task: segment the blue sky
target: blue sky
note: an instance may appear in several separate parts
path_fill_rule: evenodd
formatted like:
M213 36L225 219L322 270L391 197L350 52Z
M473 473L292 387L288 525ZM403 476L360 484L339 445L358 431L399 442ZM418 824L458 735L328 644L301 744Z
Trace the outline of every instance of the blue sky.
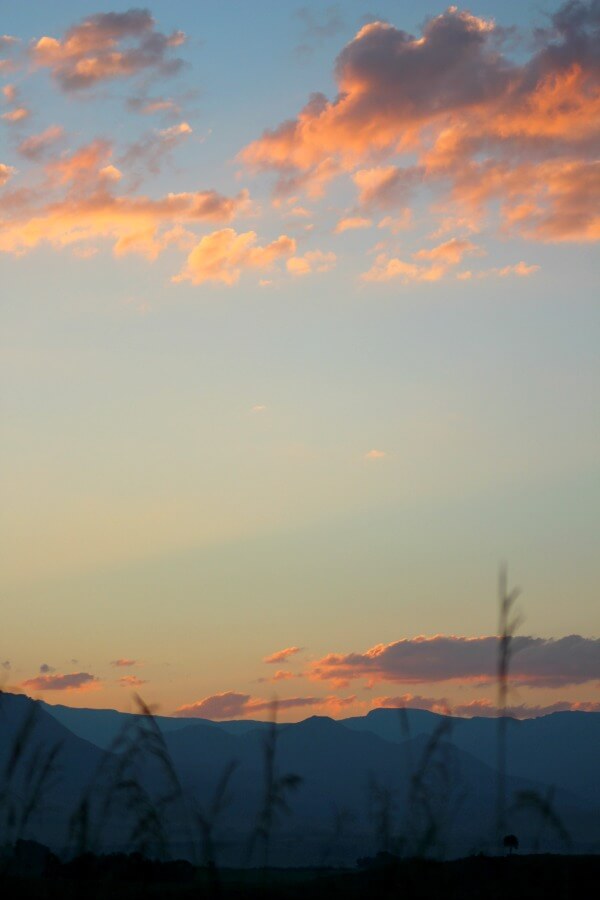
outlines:
M33 687L47 698L83 705L127 707L132 681L121 684L114 659L132 660L124 669L166 713L230 691L248 697L316 695L315 710L368 709L373 696L412 695L466 705L494 691L450 680L418 687L397 679L332 687L314 674L318 660L426 635L482 636L495 631L495 573L503 558L524 590L525 633L551 639L579 633L597 655L599 474L597 250L591 174L600 142L586 105L600 96L596 69L570 56L572 35L597 29L589 4L579 4L583 19L560 30L555 5L472 3L467 11L417 4L157 3L149 10L154 22L108 48L119 53L147 34L183 33L150 65L97 76L80 88L65 87L65 66L74 64L65 34L89 15L95 28L130 8L125 3L60 3L12 4L3 15L6 67L0 159L6 178L0 228L2 294L3 647L8 683L17 687L44 675ZM400 76L386 106L376 70L390 40L416 58L435 38L454 67L456 33L475 46L473 70L436 82L436 54ZM520 703L591 703L597 683L586 677L576 683L520 686ZM265 683L264 656L295 645L304 649L280 684ZM54 674L88 674L87 689L52 693ZM465 148L434 178L449 137ZM337 99L336 59L345 53L337 71L359 98ZM299 113L315 91L327 97L322 112ZM473 71L490 92L473 103ZM557 46L563 54L548 72L545 49ZM210 195L216 214L189 211ZM46 57L38 44L44 35L59 42ZM572 98L572 121L552 99ZM103 58L104 44L76 59ZM152 115L140 110L152 101L166 104ZM295 178L296 190L277 189L282 179ZM173 75L163 65L172 58L183 62ZM365 178L380 192L366 200ZM402 177L418 184L398 193ZM360 56L368 40L374 55Z

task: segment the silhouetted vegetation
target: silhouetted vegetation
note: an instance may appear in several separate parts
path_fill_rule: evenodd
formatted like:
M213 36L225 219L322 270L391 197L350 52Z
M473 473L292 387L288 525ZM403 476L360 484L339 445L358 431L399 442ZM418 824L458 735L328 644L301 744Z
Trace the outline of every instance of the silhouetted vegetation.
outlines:
M477 898L496 900L512 897L527 900L575 899L594 896L600 876L600 856L525 856L487 857L482 855L447 862L413 859L402 860L387 852L363 861L355 871L326 869L277 869L269 871L269 880L265 883L261 869L221 870L219 893L224 898L270 897L294 900L298 898L388 898L466 900ZM184 860L166 861L150 860L139 854L84 855L63 863L42 845L20 841L2 877L3 896L17 900L58 900L64 898L100 900L130 900L134 898L201 898L214 896L214 882L209 867L195 867Z

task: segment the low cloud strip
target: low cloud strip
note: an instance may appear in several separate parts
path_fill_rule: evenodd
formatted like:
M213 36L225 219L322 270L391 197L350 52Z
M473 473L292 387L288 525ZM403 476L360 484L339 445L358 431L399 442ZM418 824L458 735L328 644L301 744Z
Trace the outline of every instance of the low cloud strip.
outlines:
M336 654L332 653L312 663L308 675L314 680L332 680L341 683L363 678L373 682L387 681L408 684L457 680L471 682L492 682L496 676L498 640L495 636L469 637L439 635L432 637L418 637L375 646L363 653ZM512 681L523 685L554 687L588 682L600 679L600 639L571 635L557 639L522 636L514 638L510 675Z

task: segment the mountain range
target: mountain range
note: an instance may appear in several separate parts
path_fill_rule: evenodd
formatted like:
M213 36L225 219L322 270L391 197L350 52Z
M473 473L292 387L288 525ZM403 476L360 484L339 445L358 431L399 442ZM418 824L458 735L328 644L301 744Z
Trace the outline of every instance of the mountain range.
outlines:
M258 864L266 859L277 865L346 865L380 850L449 858L489 850L494 844L497 813L497 720L480 717L465 719L416 710L376 709L365 716L337 720L315 716L293 724L156 717L48 704L5 692L0 697L0 829L0 842L25 837L39 840L65 856L84 849L135 849L194 859L216 857L226 865ZM600 790L597 761L600 744L600 713L562 712L526 720L508 719L506 749L507 777L505 827L518 835L522 848L555 852L598 852L600 848Z

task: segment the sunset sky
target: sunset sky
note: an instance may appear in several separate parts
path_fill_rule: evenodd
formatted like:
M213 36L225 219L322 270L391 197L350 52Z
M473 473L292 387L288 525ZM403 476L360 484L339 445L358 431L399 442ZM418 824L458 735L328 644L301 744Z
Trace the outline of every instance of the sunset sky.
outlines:
M156 2L146 10L120 2L2 3L0 50L1 509L2 609L0 686L68 705L130 709L133 689L166 714L264 718L276 696L281 719L362 714L376 706L410 705L468 713L493 713L498 564L508 561L510 581L523 589L511 704L520 716L556 708L599 709L600 319L597 243L600 238L600 8L597 0L564 4L483 0L448 8L410 0L347 0L339 4L237 0Z

